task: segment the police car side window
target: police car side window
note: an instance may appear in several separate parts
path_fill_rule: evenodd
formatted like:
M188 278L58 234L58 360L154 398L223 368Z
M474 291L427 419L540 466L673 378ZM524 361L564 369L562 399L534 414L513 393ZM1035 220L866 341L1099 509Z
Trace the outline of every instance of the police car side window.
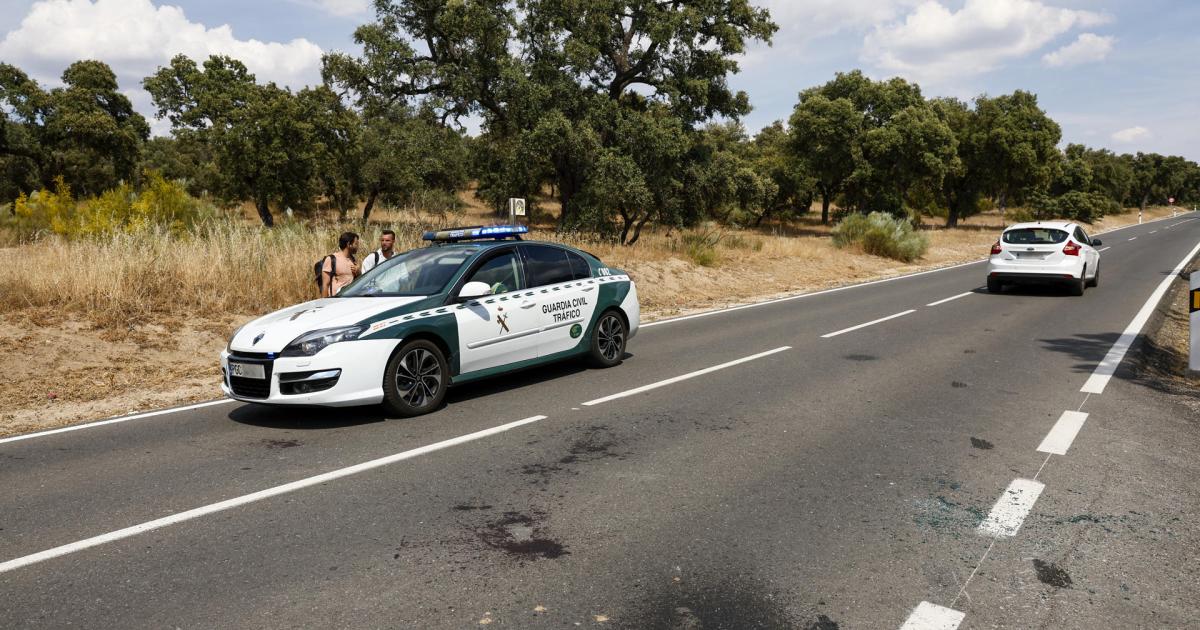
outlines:
M592 274L589 266L585 259L578 255L570 252L566 252L567 257L571 267L573 279L579 279L590 278Z
M1084 244L1090 244L1090 239L1082 229L1083 228L1076 227L1076 238Z
M528 245L524 247L526 259L526 267L530 287L544 286L573 280L575 277L566 251L553 247L533 245Z
M482 282L489 285L492 289L491 294L500 294L521 288L519 272L520 267L515 251L507 251L488 260L472 273L466 282Z

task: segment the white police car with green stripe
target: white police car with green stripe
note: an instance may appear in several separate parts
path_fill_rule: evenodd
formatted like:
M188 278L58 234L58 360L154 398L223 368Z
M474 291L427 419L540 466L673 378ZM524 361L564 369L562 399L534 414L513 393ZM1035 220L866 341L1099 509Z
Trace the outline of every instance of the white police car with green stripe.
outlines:
M598 367L611 367L623 361L627 341L636 334L641 319L635 284L626 272L608 268L594 256L563 245L520 240L525 226L488 226L425 233L431 246L396 255L364 274L333 297L308 302L268 314L240 327L221 356L224 394L234 399L262 404L346 406L384 403L390 412L407 417L438 409L449 386L514 370L565 359L585 357Z

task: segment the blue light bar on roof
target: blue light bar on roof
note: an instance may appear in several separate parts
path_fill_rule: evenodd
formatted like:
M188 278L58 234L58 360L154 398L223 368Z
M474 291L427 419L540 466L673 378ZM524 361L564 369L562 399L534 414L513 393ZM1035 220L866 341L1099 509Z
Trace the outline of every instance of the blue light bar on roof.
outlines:
M529 232L528 226L518 225L496 225L494 226L485 226L458 228L436 231L425 231L422 240L438 242L452 242L470 240L493 239L500 239L515 237Z

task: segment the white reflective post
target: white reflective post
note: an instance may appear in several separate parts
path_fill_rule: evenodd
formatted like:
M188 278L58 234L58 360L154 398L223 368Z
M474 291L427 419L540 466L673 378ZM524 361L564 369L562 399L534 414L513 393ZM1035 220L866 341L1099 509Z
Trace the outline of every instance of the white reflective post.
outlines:
M1190 279L1189 306L1190 318L1190 344L1189 365L1190 371L1200 372L1200 270L1191 272Z

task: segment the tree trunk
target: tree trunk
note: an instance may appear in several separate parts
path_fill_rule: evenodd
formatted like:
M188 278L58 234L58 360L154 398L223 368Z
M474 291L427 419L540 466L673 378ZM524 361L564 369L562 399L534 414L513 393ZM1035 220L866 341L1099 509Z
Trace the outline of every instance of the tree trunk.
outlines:
M633 236L627 244L631 246L637 242L640 237L640 234L644 226L650 219L648 212L642 219L638 221L635 227Z
M830 210L831 196L829 192L825 191L822 194L822 206L821 221L823 225L828 225L830 216Z
M1139 212L1144 212L1148 202L1149 194L1145 194L1140 198L1139 208Z
M574 184L569 175L564 176L560 176L559 188L559 196L561 207L558 225L560 232L567 223L569 216L569 205L574 193Z
M629 233L632 227L633 223L631 218L624 207L618 207L618 213L620 214L622 221L622 227L620 237L620 243L623 245L629 245L633 243L628 242Z
M257 211L263 223L266 227L273 227L274 221L269 208L268 201L264 198L260 198L255 201Z
M948 212L945 227L957 227L959 220L959 211L957 203L951 203Z
M369 218L379 193L377 189L372 189L369 194L363 210L362 222L365 227L368 224Z

